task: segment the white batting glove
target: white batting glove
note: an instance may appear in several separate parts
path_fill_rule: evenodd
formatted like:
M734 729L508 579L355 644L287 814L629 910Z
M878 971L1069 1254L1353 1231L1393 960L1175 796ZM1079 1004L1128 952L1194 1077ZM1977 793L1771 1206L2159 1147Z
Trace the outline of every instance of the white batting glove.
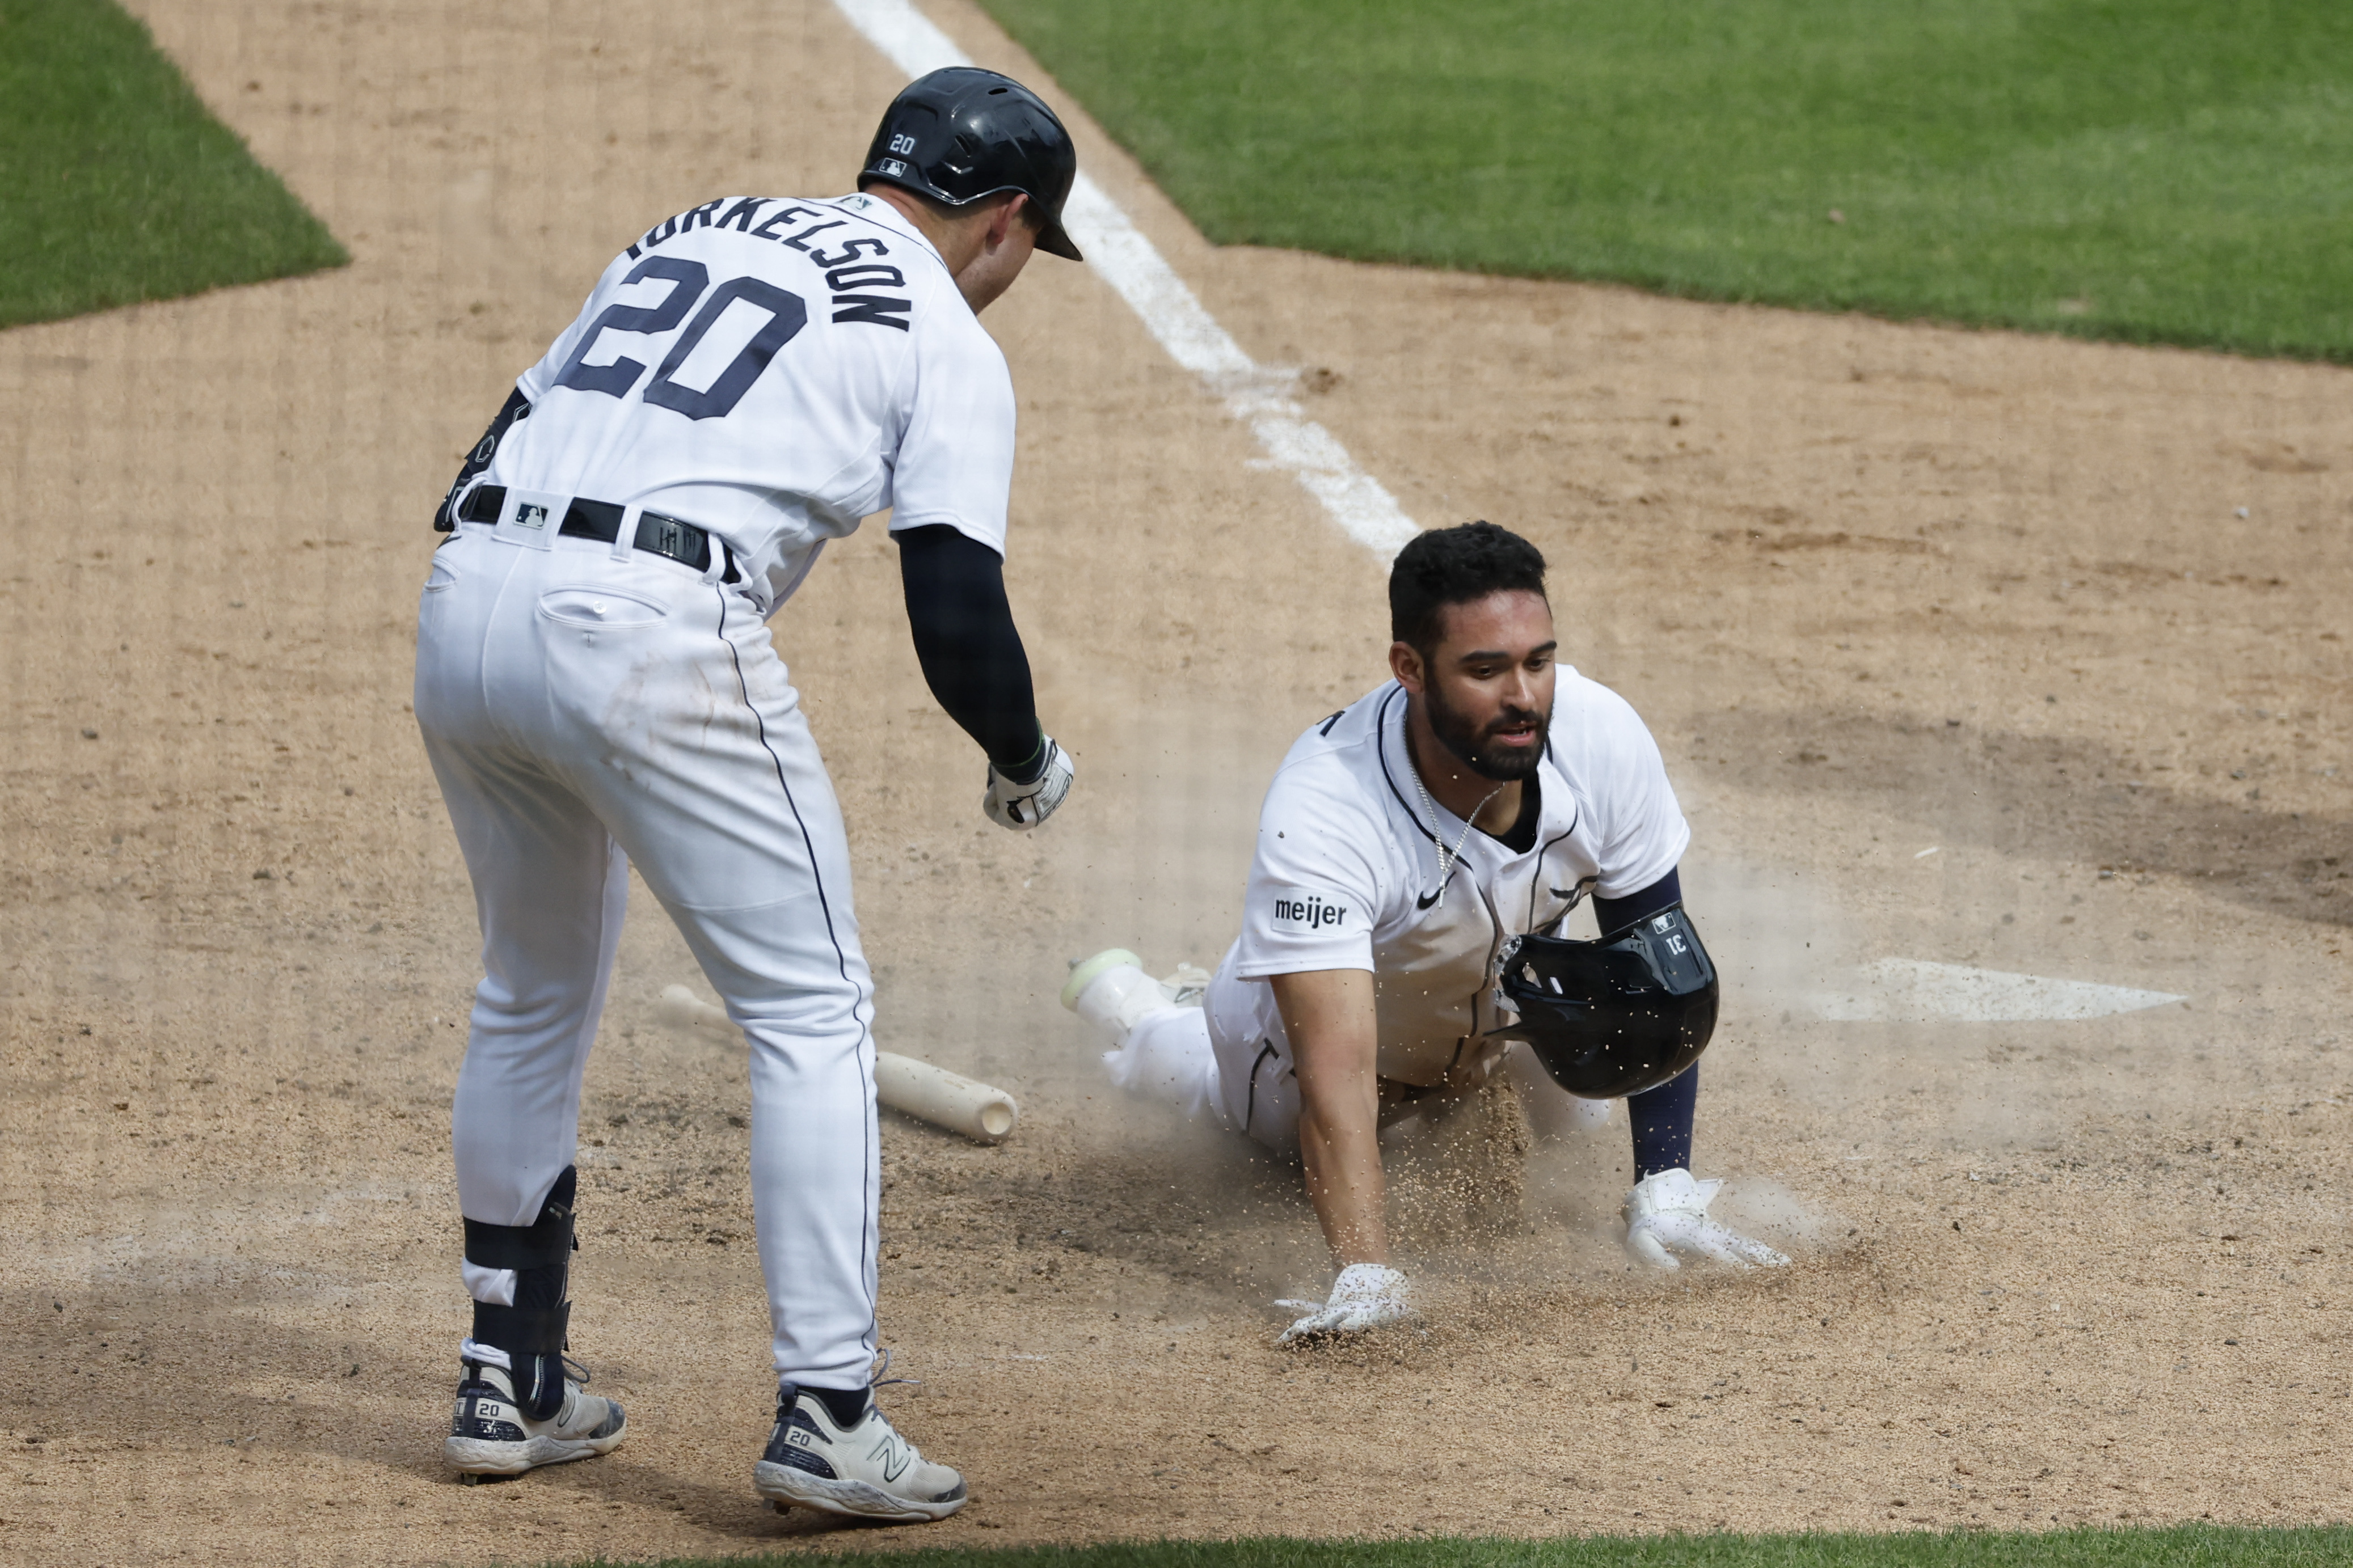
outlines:
M1362 1263L1347 1266L1338 1276L1326 1302L1279 1300L1277 1306L1307 1312L1286 1330L1278 1342L1287 1344L1305 1338L1354 1333L1401 1321L1414 1315L1404 1274L1397 1269L1376 1264Z
M1040 737L1049 754L1044 768L1030 784L1015 784L1002 775L993 763L989 766L982 807L990 819L1013 831L1030 831L1051 815L1067 797L1074 778L1074 766L1068 755L1050 737Z
M1628 1223L1626 1247L1639 1260L1668 1270L1682 1267L1674 1253L1698 1256L1736 1268L1786 1266L1790 1259L1774 1248L1737 1234L1707 1215L1706 1207L1724 1184L1719 1178L1698 1182L1686 1169L1676 1168L1649 1175L1628 1193L1624 1211Z

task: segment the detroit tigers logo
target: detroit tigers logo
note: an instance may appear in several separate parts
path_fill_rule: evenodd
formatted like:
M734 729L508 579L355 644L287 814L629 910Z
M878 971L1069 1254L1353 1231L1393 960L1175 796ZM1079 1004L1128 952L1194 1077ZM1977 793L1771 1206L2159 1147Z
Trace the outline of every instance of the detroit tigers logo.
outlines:
M1311 932L1338 926L1345 921L1348 911L1346 906L1325 901L1320 895L1310 894L1303 898L1293 896L1279 896L1274 899L1272 917L1276 924L1303 927Z

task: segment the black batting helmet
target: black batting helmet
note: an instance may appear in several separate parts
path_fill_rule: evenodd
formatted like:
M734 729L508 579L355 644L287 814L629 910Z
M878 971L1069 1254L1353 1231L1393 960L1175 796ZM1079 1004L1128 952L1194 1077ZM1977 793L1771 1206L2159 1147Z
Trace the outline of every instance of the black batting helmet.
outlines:
M1596 1100L1623 1097L1664 1084L1690 1068L1705 1049L1716 1021L1719 990L1715 969L1683 909L1677 904L1593 942L1531 934L1516 939L1502 954L1498 982L1504 1002L1518 1012L1518 1021L1494 1031L1496 1037L1524 1039L1556 1082L1571 1094Z
M860 181L894 184L955 208L999 193L1021 192L1035 204L1045 220L1037 247L1076 261L1083 258L1062 226L1062 210L1077 173L1075 148L1062 122L1040 98L1006 75L976 68L954 67L934 70L907 85L889 107L873 139Z

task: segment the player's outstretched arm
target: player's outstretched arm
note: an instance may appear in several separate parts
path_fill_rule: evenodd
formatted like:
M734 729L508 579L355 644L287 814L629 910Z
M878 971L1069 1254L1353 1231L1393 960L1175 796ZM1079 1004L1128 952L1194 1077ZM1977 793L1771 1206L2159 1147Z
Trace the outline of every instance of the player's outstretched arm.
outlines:
M1341 1272L1327 1303L1294 1322L1283 1339L1359 1331L1398 1321L1409 1312L1403 1275L1388 1266L1384 1175L1377 1139L1379 1107L1373 975L1366 970L1341 969L1274 975L1271 982L1291 1045L1302 1096L1298 1129L1309 1196Z
M1787 1265L1788 1258L1772 1247L1739 1234L1709 1215L1707 1209L1723 1181L1694 1179L1690 1169L1701 1070L1696 1063L1668 1082L1627 1098L1637 1184L1628 1194L1623 1210L1628 1225L1626 1246L1632 1256L1654 1268L1680 1268L1682 1258L1704 1258L1736 1267ZM1596 917L1603 932L1614 932L1683 902L1678 871L1671 870L1651 886L1623 899L1595 898Z
M1043 731L1037 718L1030 670L1003 585L1001 559L993 549L944 524L898 531L903 589L914 647L928 685L939 705L981 746L990 763L984 809L992 819L1016 831L1031 829L1052 813L1067 795L1075 772L1066 753Z

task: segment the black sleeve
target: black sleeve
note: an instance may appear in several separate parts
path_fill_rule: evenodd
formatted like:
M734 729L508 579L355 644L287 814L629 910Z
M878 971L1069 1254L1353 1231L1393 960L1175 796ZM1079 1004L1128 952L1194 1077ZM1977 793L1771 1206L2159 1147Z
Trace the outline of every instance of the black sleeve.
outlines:
M1689 1169L1698 1089L1698 1063L1672 1080L1627 1099L1638 1181L1670 1168ZM1613 934L1683 901L1678 871L1672 869L1657 881L1624 898L1594 900L1598 923L1604 935Z
M1683 1073L1664 1084L1627 1098L1637 1183L1661 1172L1677 1168L1690 1170L1699 1079L1699 1063L1695 1062Z
M1042 731L1037 718L1029 668L1003 585L1002 561L995 551L944 524L897 532L905 601L914 647L929 688L943 710L979 744L998 771L1019 784L1033 780L1046 761Z
M1635 893L1619 899L1594 898L1593 903L1599 930L1604 936L1613 935L1641 920L1683 901L1677 869L1670 869L1662 878Z

